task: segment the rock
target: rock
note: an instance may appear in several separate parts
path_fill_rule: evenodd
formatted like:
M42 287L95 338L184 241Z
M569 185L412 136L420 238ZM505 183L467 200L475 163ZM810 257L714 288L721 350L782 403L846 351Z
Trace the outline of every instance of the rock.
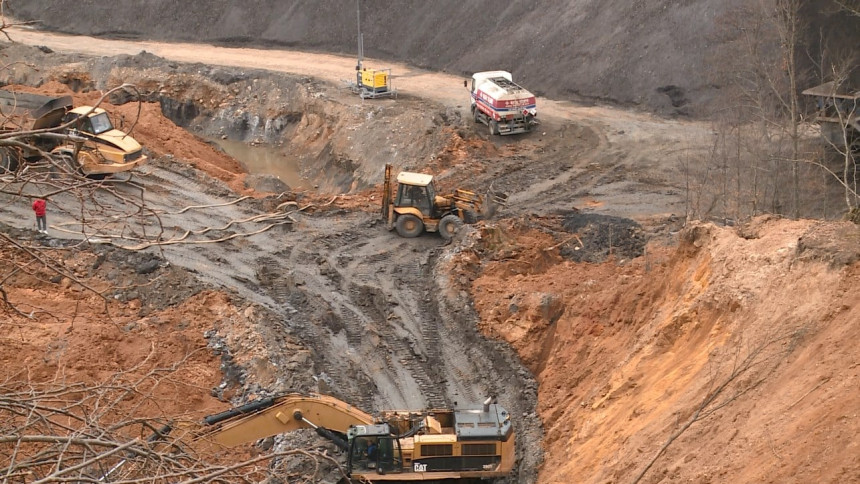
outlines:
M139 274L149 274L155 272L159 267L161 263L157 260L152 260L138 264L135 271Z
M278 193L282 193L291 191L291 188L285 183L275 176L268 174L248 174L245 179L245 186L259 192Z
M228 85L247 80L250 76L243 72L238 72L234 70L217 67L209 71L209 76L216 82L223 85Z

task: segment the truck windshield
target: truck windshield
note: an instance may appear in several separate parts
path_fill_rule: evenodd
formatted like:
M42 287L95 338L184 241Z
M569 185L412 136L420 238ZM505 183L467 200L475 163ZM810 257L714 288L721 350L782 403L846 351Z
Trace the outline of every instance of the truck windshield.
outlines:
M92 129L92 134L98 135L113 129L112 124L107 114L108 113L101 113L90 116L89 119Z

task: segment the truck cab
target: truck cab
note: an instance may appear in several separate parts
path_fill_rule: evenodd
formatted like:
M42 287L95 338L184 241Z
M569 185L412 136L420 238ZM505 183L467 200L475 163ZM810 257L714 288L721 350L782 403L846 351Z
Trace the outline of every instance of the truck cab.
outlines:
M102 176L129 170L146 162L147 158L143 153L141 145L133 138L126 133L115 128L105 110L101 108L93 108L89 106L80 106L67 112L62 120L62 124L71 123L70 132L84 138L88 141L78 151L77 156L81 171L86 175L93 176ZM62 151L69 152L71 148L67 147Z

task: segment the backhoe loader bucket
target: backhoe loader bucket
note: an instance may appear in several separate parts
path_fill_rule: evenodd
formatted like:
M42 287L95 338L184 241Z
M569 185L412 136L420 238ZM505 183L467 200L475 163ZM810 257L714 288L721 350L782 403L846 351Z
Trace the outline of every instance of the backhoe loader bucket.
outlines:
M461 189L456 189L454 193L454 198L456 201L471 204L480 205L482 201L481 196L473 192Z
M488 193L488 200L497 205L507 206L508 194L501 192L493 192L492 187Z
M491 184L491 186L487 193L486 200L482 214L486 218L492 218L495 214L500 206L507 206L508 195L506 193L495 191Z

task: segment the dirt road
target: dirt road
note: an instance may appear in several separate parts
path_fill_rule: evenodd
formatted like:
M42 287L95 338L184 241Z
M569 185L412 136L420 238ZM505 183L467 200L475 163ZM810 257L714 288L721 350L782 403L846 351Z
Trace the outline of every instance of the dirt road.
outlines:
M134 55L144 50L166 59L182 62L260 69L311 76L334 84L351 82L355 64L355 58L318 53L221 47L199 44L115 40L48 33L25 28L14 28L9 30L15 41L31 45L42 45L58 52L83 54L95 56ZM608 143L628 146L639 145L639 154L631 155L630 164L640 163L646 157L677 156L679 151L696 149L707 143L710 132L706 124L690 121L665 119L646 113L605 106L580 106L569 102L538 98L540 117L562 121L562 126L550 125L559 133L548 132L549 136L564 136L564 122L574 122L598 129ZM457 107L464 116L469 110L468 90L463 85L464 77L423 70L405 64L389 63L366 58L365 65L391 68L394 86L400 94L421 97L451 107ZM667 146L664 150L656 154L652 151L656 146Z

